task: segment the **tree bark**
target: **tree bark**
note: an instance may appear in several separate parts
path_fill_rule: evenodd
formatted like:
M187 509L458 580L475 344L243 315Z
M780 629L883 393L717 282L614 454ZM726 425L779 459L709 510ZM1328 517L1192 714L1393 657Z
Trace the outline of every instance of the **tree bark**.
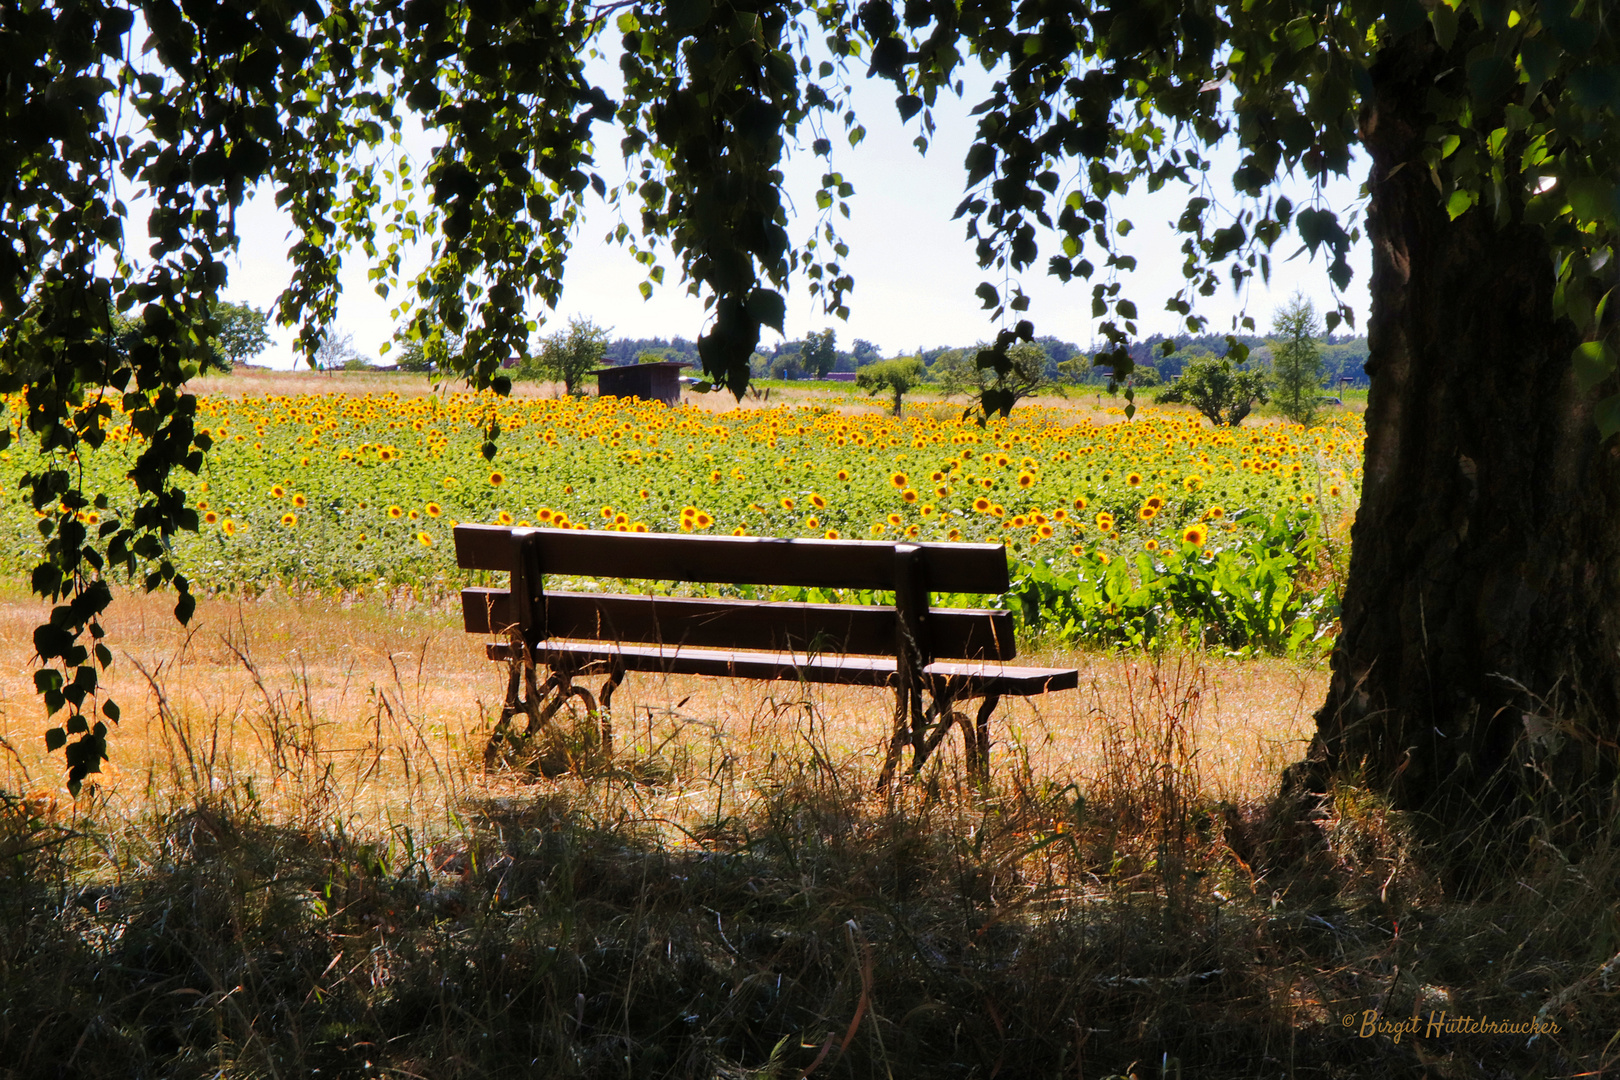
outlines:
M1515 825L1541 821L1561 843L1596 825L1614 782L1620 708L1620 449L1601 444L1590 411L1599 394L1578 391L1568 358L1578 339L1571 323L1553 316L1555 269L1543 232L1518 222L1519 181L1509 177L1515 205L1507 224L1497 225L1485 203L1450 221L1420 150L1430 118L1423 107L1435 79L1463 79L1461 58L1444 56L1426 27L1381 54L1361 123L1372 163L1368 225L1373 247L1365 472L1330 686L1307 767L1293 776L1323 793L1337 776L1379 788L1456 853L1453 880L1465 877L1479 841L1525 842Z

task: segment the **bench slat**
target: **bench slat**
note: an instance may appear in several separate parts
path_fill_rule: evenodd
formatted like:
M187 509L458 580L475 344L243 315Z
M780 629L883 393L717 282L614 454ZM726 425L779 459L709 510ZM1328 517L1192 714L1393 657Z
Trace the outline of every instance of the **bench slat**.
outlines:
M747 652L650 645L602 645L587 643L545 642L534 650L535 661L552 667L577 670L592 664L607 666L617 663L628 671L686 675L710 675L770 681L801 681L817 683L893 687L897 667L893 657L866 657ZM1079 684L1077 670L1017 667L993 663L934 662L922 670L923 685L931 694L948 690L956 700L990 694L1026 696L1074 688ZM487 655L492 660L508 660L513 653L509 644L488 644Z
M539 529L540 561L545 574L642 580L888 590L895 588L895 544L872 541L792 539ZM926 584L930 592L1004 593L1010 585L1004 547L994 544L924 544L920 544ZM463 523L454 529L458 564L469 569L510 571L515 553L514 529Z
M546 593L546 625L551 638L675 644L697 648L750 646L764 650L803 649L816 642L816 653L892 654L895 648L897 617L895 609L881 607L565 592ZM959 659L1006 661L1016 655L1013 620L1007 611L938 609L928 612L924 624L929 656ZM462 592L464 626L469 633L498 633L516 620L509 591L501 589L469 588Z

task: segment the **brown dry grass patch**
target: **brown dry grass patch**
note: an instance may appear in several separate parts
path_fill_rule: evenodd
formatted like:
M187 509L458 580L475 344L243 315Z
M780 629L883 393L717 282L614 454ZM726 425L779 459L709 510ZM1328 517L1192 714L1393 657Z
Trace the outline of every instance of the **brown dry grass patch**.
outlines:
M120 651L111 681L126 714L113 739L114 767L74 803L53 782L61 766L44 755L26 640L40 607L13 591L0 605L0 1076L564 1076L717 1077L1599 1075L1610 1063L1608 1036L1619 1025L1610 888L1620 857L1547 864L1500 895L1461 905L1440 893L1408 820L1348 785L1326 806L1268 806L1281 766L1300 755L1325 674L1296 664L1032 651L1030 661L1080 665L1082 689L1004 706L995 722L994 775L982 790L964 782L956 746L886 795L873 791L891 703L877 692L634 675L615 699L616 753L554 778L483 771L481 751L504 681L446 607L399 595L385 605L314 596L205 601L192 628L175 627L162 598L119 597L108 626ZM1557 1035L1358 1036L1368 1009L1390 1021L1446 1013L1559 1023Z

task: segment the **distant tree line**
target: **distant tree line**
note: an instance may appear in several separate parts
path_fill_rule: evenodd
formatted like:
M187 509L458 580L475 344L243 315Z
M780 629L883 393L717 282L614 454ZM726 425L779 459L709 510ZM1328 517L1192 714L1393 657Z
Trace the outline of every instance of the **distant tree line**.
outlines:
M1338 390L1341 377L1365 387L1366 338L1322 334L1309 300L1298 295L1278 311L1271 336L1153 335L1129 345L1135 365L1128 382L1135 388L1160 387L1158 401L1191 403L1218 424L1236 424L1274 393L1284 414L1309 423L1320 400ZM922 348L888 357L878 345L857 337L847 349L840 346L835 328L828 327L754 353L750 365L753 379L824 379L835 373L851 373L860 389L887 396L898 415L905 394L928 385L950 396L1010 404L1038 394L1087 388L1119 391L1111 368L1092 364L1094 352L1049 335L1010 348L1010 370L999 374L976 363L984 344ZM687 362L695 372L702 369L695 341L681 337L611 338L611 330L576 317L565 328L541 337L515 372L516 378L562 383L567 394L584 393L592 370L599 366L668 361ZM456 335L438 335L426 341L401 337L398 365L410 371L449 369L463 344Z

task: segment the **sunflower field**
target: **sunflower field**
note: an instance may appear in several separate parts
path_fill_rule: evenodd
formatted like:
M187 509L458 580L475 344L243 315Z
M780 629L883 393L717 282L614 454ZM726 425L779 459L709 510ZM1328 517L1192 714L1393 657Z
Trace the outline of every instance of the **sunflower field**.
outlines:
M1007 599L1029 625L1071 641L1148 646L1179 638L1241 651L1294 652L1319 649L1335 628L1337 545L1357 496L1362 434L1358 416L1307 430L1290 424L1214 430L1189 413L1144 409L1133 422L1093 423L1061 409L1034 407L978 427L971 420L884 416L788 407L719 413L624 399L510 399L468 394L406 396L392 393L199 398L199 422L215 443L198 475L177 474L198 514L199 531L177 538L170 556L200 589L259 591L271 585L340 590L411 587L430 594L458 589L468 576L455 565L450 529L462 521L578 529L1004 543L1016 582ZM129 511L118 499L139 435L126 424L77 463L91 489L110 493L108 508L78 512L92 525ZM0 505L6 531L0 569L25 574L39 551L42 513L13 498ZM0 483L17 492L20 476L41 462L20 440L0 456ZM491 425L498 426L497 454L486 461L480 448ZM9 400L5 415L17 424L23 403Z

